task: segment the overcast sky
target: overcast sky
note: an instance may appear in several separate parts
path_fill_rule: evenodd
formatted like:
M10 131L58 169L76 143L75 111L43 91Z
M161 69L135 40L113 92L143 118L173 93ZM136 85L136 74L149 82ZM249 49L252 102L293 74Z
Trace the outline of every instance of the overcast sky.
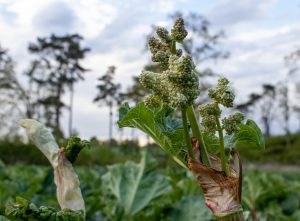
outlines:
M213 70L230 78L239 95L238 100L243 101L249 93L260 90L261 84L268 82L275 83L284 79L287 71L283 61L283 57L300 46L299 38L300 34L300 1L292 0L213 0L209 1L195 0L97 0L0 0L0 42L3 47L9 49L9 53L17 63L17 72L21 74L31 58L27 50L28 43L33 41L38 37L47 36L51 34L80 33L84 38L84 45L92 49L82 64L93 71L86 74L85 81L77 84L76 89L74 109L74 126L81 136L87 138L95 135L102 138L108 137L108 109L99 107L91 102L96 94L95 86L97 78L104 73L109 65L117 65L116 79L126 89L131 83L132 76L138 75L150 57L149 53L142 53L145 42L145 35L149 33L152 24L161 25L170 25L168 15L178 10L184 13L196 12L205 16L211 23L213 29L224 29L227 37L222 42L222 47L230 52L230 58L216 63L211 63ZM64 113L64 127L67 121L67 113Z

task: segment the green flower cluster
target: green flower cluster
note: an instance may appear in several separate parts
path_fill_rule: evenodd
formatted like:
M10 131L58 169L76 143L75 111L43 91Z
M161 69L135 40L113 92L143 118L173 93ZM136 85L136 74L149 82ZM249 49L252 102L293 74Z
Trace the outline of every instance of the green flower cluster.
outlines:
M168 69L169 59L172 54L176 54L178 56L176 57L181 57L182 53L182 49L174 49L176 42L181 43L187 35L189 33L185 30L184 23L184 22L182 18L177 18L179 19L176 19L175 23L171 31L171 34L169 34L168 30L162 27L158 27L156 31L156 35L160 38L158 39L154 37L150 37L148 41L149 48L152 54L152 61L155 62L159 62L163 68ZM171 51L174 50L176 51Z
M234 113L234 114L224 118L222 121L222 127L226 132L226 133L230 135L237 131L238 131L238 124L240 124L245 118L244 114L237 112L238 113Z
M175 108L178 107L184 108L192 104L199 94L199 85L198 78L195 71L195 66L191 57L192 56L182 56L182 49L176 49L176 42L181 43L187 35L187 32L184 27L184 23L182 18L178 18L175 22L171 34L164 28L159 27L156 32L159 39L151 37L148 42L150 50L152 54L152 60L155 62L159 62L164 69L163 73L157 73L143 70L139 78L142 85L152 91L152 94L145 98L145 104L149 106L154 106L159 105L161 101L170 106Z
M17 197L15 202L12 202L7 205L6 210L5 212L7 217L12 220L35 221L84 221L85 219L84 212L82 211L73 211L69 209L64 209L58 212L55 208L43 206L38 207L34 204L27 201L27 200L20 197Z
M184 20L181 18L177 18L179 19L176 19L175 23L172 30L171 29L172 37L178 42L182 42L184 39L188 34L188 33L185 29L184 24Z
M229 82L228 79L224 78L220 78L218 81L217 85L215 88L211 88L208 90L208 94L213 101L217 103L221 104L225 107L233 107L233 102L235 98L235 95L233 91L229 86Z
M199 106L198 109L199 113L202 118L202 126L204 127L205 133L212 135L214 135L216 132L217 131L216 118L219 118L221 114L221 111L217 103L211 103L207 104L204 104Z
M232 134L238 130L238 126L245 118L243 114L239 112L224 118L222 121L222 127L220 124L219 119L221 116L221 110L219 104L223 105L225 107L232 107L234 100L235 96L233 90L229 86L229 81L225 78L218 79L217 87L209 89L209 95L213 102L212 103L200 105L198 108L199 113L202 118L202 124L206 133L212 135L214 135L218 129L218 123L221 130L225 130L228 135Z

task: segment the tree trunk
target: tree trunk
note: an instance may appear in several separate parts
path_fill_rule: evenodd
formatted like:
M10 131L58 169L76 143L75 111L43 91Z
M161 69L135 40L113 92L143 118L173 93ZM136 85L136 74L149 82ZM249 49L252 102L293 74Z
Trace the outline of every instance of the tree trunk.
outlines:
M270 136L270 127L268 123L266 125L266 137L269 138Z
M60 105L58 105L57 107L56 105L55 113L56 117L55 118L55 126L58 130L60 127Z
M56 98L55 111L55 128L57 132L56 132L58 135L61 134L60 126L60 122L61 106L61 102L60 104L62 89L61 85L58 85L57 90Z
M112 143L112 133L113 119L112 104L112 102L110 102L109 105L109 147L111 147Z
M68 127L69 131L69 136L73 135L72 134L72 129L73 125L72 127L73 121L73 109L74 93L74 87L73 83L71 83L70 88L70 96L69 111L69 126L68 124L69 128Z
M265 137L268 137L266 138L270 137L270 125L268 117L264 116L262 119L264 125L265 131Z

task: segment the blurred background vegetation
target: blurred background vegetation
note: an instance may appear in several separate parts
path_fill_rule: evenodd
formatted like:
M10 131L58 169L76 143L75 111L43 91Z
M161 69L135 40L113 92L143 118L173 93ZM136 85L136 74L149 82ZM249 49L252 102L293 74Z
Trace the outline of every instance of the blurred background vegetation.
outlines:
M192 175L178 166L148 138L143 138L145 145L141 146L139 138L132 133L132 138L123 138L122 129L117 135L113 134L117 107L126 99L131 104L139 103L148 92L140 85L137 76L132 77L132 86L124 89L121 84L115 81L116 66L108 66L106 72L99 76L96 87L97 93L93 95L95 105L109 107L108 139L101 140L94 136L90 140L92 145L90 149L84 149L76 163L76 169L79 174L86 202L88 220L186 220L212 220L209 212L205 210L200 190L193 181ZM84 76L90 69L83 64L91 49L83 46L84 39L78 33L63 35L52 35L38 38L28 45L28 51L34 58L23 73L16 73L15 62L10 55L8 46L0 47L0 172L0 216L4 211L4 204L16 196L20 195L38 204L47 204L57 207L52 171L45 157L29 142L21 136L16 121L21 118L35 118L50 127L61 146L65 145L67 136L77 134L73 124L73 103L76 98L74 84L84 80ZM300 107L298 103L300 95L300 82L293 81L293 76L298 72L300 57L300 48L288 53L283 59L289 68L286 79L275 84L262 84L260 93L252 92L244 102L236 104L235 109L243 112L248 116L259 120L266 138L266 148L263 152L240 147L239 151L245 168L243 205L250 214L250 219L254 221L261 220L295 221L300 220L300 128L290 128L291 115L296 116L300 123ZM126 214L117 197L107 194L103 179L111 173L110 167L118 165L118 169L129 166L124 162L133 161L134 168L138 168L142 149L147 149L149 155L156 159L155 166L148 164L156 175L163 175L166 179L165 191L151 200L142 208L134 214ZM190 36L183 44L183 51L192 55L199 75L202 92L196 103L199 104L207 101L207 90L219 76L204 61L222 61L230 56L230 50L224 50L219 46L225 35L225 31L212 29L209 21L198 13L183 14L176 12L169 17L170 21L178 16L183 16ZM64 110L68 112L68 129L64 132L61 124ZM274 122L282 127L283 135L274 135L272 126ZM149 62L144 69L160 71L161 67ZM69 99L62 99L67 95ZM117 205L116 209L111 205Z

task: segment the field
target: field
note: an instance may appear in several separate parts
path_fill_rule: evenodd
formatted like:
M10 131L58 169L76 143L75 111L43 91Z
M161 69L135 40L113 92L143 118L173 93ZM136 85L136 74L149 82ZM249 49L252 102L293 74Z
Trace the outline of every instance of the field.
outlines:
M205 221L214 220L210 211L204 206L202 194L191 174L179 168L168 167L163 169L158 167L156 160L144 152L140 163L130 161L126 163L107 166L77 166L76 170L79 175L82 190L86 204L87 221L147 220L178 221L201 220ZM249 215L249 220L296 221L300 220L300 172L260 171L252 169L246 169L243 183L243 206ZM21 164L13 165L6 165L1 162L0 171L0 206L0 214L4 214L4 205L15 197L20 196L29 200L37 205L45 205L59 208L55 196L55 187L53 181L53 172L51 168L46 166L26 165Z

